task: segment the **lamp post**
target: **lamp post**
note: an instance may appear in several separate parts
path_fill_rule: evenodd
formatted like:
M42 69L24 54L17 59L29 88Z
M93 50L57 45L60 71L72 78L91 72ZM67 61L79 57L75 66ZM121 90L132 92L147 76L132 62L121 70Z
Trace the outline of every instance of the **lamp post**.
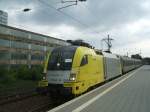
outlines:
M25 12L28 12L32 9L28 8L26 8L21 11Z

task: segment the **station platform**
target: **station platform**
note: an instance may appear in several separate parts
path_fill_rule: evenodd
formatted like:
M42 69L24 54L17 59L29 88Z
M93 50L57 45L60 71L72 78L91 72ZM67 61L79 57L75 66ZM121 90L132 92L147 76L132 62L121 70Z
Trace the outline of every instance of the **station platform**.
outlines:
M127 74L120 77L101 86L81 96L76 98L57 107L47 112L150 112L150 67L149 65L145 65Z

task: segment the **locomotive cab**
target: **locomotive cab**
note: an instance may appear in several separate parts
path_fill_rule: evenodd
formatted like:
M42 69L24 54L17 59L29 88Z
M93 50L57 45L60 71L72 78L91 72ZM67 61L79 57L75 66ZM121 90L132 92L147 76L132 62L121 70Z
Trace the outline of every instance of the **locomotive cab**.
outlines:
M59 47L53 50L50 56L49 55L49 60L47 64L46 78L48 81L48 88L50 92L58 92L63 94L65 93L69 94L67 93L72 93L72 88L70 87L66 88L65 86L64 88L64 83L74 81L76 80L76 74L74 73L72 73L72 65L74 57L77 47L73 46L69 46L65 47Z

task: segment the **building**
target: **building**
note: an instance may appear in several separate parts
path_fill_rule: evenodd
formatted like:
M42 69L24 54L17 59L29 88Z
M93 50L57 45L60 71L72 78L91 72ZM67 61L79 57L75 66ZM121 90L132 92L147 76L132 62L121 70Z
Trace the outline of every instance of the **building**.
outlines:
M0 24L7 25L8 23L8 14L5 12L1 10L0 11Z
M14 67L22 65L28 65L29 67L38 65L42 64L46 56L47 52L52 50L54 47L61 46L65 46L70 44L66 42L66 41L48 36L32 32L23 30L16 28L0 24L0 68L2 67L6 67L11 68L9 67Z

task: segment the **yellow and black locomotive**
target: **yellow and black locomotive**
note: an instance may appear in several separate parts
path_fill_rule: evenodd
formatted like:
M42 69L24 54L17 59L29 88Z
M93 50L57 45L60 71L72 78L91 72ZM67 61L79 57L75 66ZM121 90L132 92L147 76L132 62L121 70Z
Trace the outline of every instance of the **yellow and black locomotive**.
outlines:
M39 88L43 89L47 89L50 92L65 94L70 94L77 95L81 94L85 92L90 88L107 80L111 79L136 68L140 66L141 66L141 60L133 59L128 57L124 57L101 51L93 49L92 47L87 44L80 44L76 45L77 44L74 45L66 46L55 48L52 52L48 54L47 59L45 62L44 73L45 75L43 80L39 82Z

